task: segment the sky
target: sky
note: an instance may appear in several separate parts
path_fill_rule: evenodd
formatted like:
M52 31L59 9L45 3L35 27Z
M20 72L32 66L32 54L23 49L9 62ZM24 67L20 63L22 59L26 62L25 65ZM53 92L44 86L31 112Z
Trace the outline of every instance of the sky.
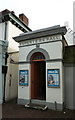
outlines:
M69 22L69 26L72 30L73 28L73 1L75 0L1 0L0 5L0 11L5 10L3 9L7 9L11 11L14 11L17 16L19 16L19 14L23 13L28 17L29 21L29 27L33 30L35 30L49 27L53 26L58 25L64 26L65 21L68 21Z

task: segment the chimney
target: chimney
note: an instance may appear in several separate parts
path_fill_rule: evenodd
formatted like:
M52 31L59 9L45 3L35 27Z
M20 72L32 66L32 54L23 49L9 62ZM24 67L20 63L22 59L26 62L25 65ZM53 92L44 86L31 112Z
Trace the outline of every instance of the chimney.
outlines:
M24 14L19 14L19 18L28 26L29 20Z

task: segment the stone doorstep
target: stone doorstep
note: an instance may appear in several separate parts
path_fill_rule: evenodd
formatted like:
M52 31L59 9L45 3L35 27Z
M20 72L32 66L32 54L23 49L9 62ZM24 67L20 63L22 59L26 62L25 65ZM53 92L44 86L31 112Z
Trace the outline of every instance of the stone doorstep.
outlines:
M48 107L46 105L42 105L31 103L29 103L24 106L28 108L33 108L39 110L46 110Z

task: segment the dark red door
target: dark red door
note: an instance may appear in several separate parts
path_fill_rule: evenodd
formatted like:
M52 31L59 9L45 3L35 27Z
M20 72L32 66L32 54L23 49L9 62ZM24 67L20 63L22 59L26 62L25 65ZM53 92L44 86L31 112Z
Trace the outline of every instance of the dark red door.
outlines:
M36 62L32 62L31 65L31 99L36 99L38 95L37 96L38 91L37 93L37 88L38 82L37 84L38 80L38 76L37 67L37 63Z
M45 61L35 61L31 63L31 99L40 99L44 98L45 100L46 94L46 85L45 72Z

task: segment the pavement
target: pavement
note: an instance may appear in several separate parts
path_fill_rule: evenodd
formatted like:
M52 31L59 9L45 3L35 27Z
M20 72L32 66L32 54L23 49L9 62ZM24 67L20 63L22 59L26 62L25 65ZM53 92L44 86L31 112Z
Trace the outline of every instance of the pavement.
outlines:
M56 111L48 109L44 111L42 110L38 110L29 108L25 108L25 106L23 105L18 105L16 101L14 103L14 99L13 101L8 102L2 105L2 120L9 120L14 119L12 120L19 119L17 120L22 119L32 119L30 118L35 119L37 119L38 118L42 120L43 119L45 119L50 120L48 119L53 120L75 120L74 117L75 111L69 110L70 109L65 109L62 111Z

